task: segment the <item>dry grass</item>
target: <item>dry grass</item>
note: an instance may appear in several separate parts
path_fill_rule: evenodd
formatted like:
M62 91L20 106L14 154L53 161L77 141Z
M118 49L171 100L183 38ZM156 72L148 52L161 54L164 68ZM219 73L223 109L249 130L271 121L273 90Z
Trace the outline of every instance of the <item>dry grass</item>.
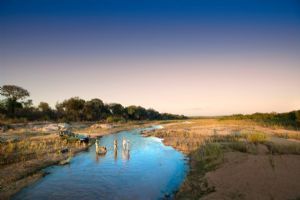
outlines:
M0 149L0 199L9 199L11 195L19 191L23 187L38 179L42 174L40 170L50 165L57 164L61 161L66 159L78 152L88 148L89 145L81 144L79 141L64 139L55 134L50 135L46 135L40 134L42 135L31 137L33 136L25 136L12 141L1 142ZM68 153L61 153L61 149L68 149Z
M0 151L0 165L5 165L14 163L19 162L23 162L34 159L38 159L44 157L52 156L54 154L60 154L62 149L67 148L69 149L74 148L79 148L83 145L76 141L69 141L65 139L62 139L57 136L57 137L35 140L31 139L14 142L6 142L1 144Z
M169 130L160 129L152 132L146 133L145 136L153 136L161 138L163 138L166 145L172 146L181 151L187 153L197 149L201 144L203 144L208 137L204 135L198 134L192 132L173 129Z
M267 138L266 134L260 131L259 131L253 130L255 131L241 131L241 136L245 138L248 142L256 144L263 143L267 140Z
M157 130L146 134L162 138L164 143L184 152L190 157L190 170L186 179L177 193L175 199L198 199L214 191L216 189L212 186L208 185L205 174L210 171L215 170L223 166L224 155L228 153L242 152L245 155L257 156L257 159L264 156L270 157L274 154L298 154L300 144L286 145L291 143L277 144L282 141L273 140L274 135L284 133L288 136L284 137L296 139L299 132L281 129L276 129L273 127L263 127L254 122L241 120L231 120L221 121L214 119L204 119L202 120L192 120L164 125L164 129Z
M281 138L288 139L300 140L300 133L298 132L277 132L279 133L274 133L274 136Z
M247 143L246 142L238 141L236 142L229 142L231 143L227 144L227 147L233 151L243 152L244 153L249 152L249 148Z
M291 154L300 155L300 145L299 143L289 144L277 144L273 142L267 142L266 145L268 148L271 154Z

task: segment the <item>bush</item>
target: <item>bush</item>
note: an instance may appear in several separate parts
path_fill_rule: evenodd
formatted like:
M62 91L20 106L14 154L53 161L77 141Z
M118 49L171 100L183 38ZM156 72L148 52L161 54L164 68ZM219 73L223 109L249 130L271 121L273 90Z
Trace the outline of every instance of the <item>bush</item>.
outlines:
M264 133L260 132L253 132L255 133L247 134L246 137L247 141L255 144L264 143L266 140L266 135Z
M122 117L112 116L108 116L110 117L107 117L106 121L109 123L118 122L125 122L126 120Z

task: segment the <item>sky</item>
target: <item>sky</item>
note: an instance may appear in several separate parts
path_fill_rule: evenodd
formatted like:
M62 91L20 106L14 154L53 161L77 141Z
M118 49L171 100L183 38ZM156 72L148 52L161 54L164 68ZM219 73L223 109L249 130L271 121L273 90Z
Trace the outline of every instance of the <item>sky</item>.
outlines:
M71 97L78 96L84 99L100 98L107 103L117 102L126 105L140 105L147 108L153 108L161 112L201 116L224 115L237 113L274 112L284 112L300 109L300 0L294 0L173 0L138 0L134 1L98 0L0 0L0 85L9 84L18 85L30 91L30 97L36 105L41 101L45 101L54 107L56 103Z

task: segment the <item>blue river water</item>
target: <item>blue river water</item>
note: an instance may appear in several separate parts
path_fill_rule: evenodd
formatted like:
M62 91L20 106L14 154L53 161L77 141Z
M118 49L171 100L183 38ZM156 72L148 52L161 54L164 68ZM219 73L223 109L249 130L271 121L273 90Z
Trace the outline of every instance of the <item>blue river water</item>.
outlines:
M188 169L185 156L171 147L165 146L160 139L153 137L144 137L140 134L143 129L137 129L129 131L123 131L118 133L105 136L100 139L100 146L107 146L107 153L103 156L96 155L95 150L95 145L88 150L79 154L72 158L70 164L62 166L54 166L46 168L45 171L51 173L39 181L25 188L15 195L12 199L33 200L61 199L72 200L93 199L116 200L133 200L172 199L172 193L179 188L185 177ZM129 141L129 150L124 150L122 146L122 139L124 138ZM114 150L113 143L114 139L118 141L118 149ZM159 127L154 126L146 129L154 129Z

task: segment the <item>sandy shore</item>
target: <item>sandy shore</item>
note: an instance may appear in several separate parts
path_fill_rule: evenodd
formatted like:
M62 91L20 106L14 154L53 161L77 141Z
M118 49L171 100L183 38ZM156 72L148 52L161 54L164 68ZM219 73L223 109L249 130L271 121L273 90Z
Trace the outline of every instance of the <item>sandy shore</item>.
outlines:
M207 120L190 120L178 123L165 125L164 129L157 130L145 134L163 138L163 142L185 153L190 159L190 169L189 174L176 195L176 199L244 199L248 200L259 199L271 199L275 200L290 199L299 199L300 195L300 139L299 141L300 131L295 131L269 127L262 127L252 122L240 121L221 121L214 119Z

